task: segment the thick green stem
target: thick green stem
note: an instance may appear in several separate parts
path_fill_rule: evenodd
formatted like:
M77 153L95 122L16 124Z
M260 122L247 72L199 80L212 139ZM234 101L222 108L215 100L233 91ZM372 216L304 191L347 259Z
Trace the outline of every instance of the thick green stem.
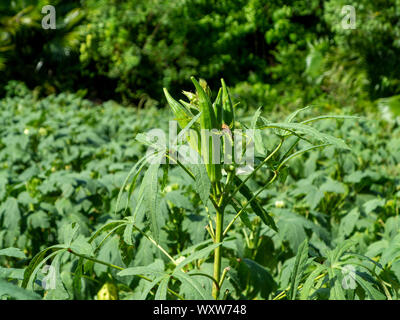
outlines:
M223 192L221 196L221 186L219 182L218 182L212 186L212 193L209 198L213 205L216 211L216 228L214 236L212 236L214 243L221 243L223 240L223 216L225 205L224 206L225 196ZM215 299L218 299L220 291L220 287L218 285L221 279L221 266L222 250L222 246L218 246L214 252L214 278L215 280L213 284L212 294ZM177 163L194 181L195 177L182 163L180 163L177 159Z
M220 207L216 208L216 222L215 239L215 243L221 243L223 239L223 209L222 211ZM216 283L220 283L221 271L222 246L219 246L215 249L214 254L214 279L218 282ZM213 284L213 288L212 293L214 298L217 300L219 296L220 289L214 282Z
M222 204L224 200L224 194L221 194L221 187L218 182L213 190L215 190L213 196L216 200L214 205L216 212L216 223L214 243L221 243L223 240L223 223L224 207ZM221 268L222 248L222 244L215 249L214 254L214 278L217 282L213 284L212 294L216 301L219 297L220 287L215 284L220 282L221 276Z

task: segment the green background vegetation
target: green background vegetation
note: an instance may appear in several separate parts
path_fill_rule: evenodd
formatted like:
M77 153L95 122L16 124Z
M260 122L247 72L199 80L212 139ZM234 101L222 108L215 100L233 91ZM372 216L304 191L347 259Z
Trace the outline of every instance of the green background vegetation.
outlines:
M181 90L192 90L190 75L206 79L211 88L219 87L220 77L225 79L238 106L237 113L248 125L258 107L262 106L262 116L276 123L294 110L309 105L313 107L300 115L300 119L326 113L360 115L362 120L321 121L316 127L346 141L352 151L331 148L313 150L290 162L285 176L260 195L262 205L274 217L279 233L262 224L254 213L249 212L251 225L237 224L224 245L223 268L230 266L222 292L229 290L228 299L302 298L307 299L398 299L400 292L400 120L396 117L400 112L400 1L341 1L182 0L172 1L148 0L123 0L51 1L57 11L57 30L43 30L41 8L49 2L16 0L0 4L0 298L86 299L103 298L137 299L154 297L157 290L148 289L148 282L132 275L120 276L113 268L86 260L82 261L67 252L47 261L58 268L57 289L47 291L35 284L35 293L20 288L26 268L36 254L48 247L62 243L87 256L101 243L95 258L114 265L127 267L150 266L156 273L169 269L168 260L140 233L127 240L127 228L120 229L106 237L108 230L92 244L88 243L90 235L115 217L118 193L130 169L147 150L134 138L137 134L153 128L168 128L167 119L173 119L161 89L166 86L174 97L183 97ZM204 208L192 182L177 168L171 168L160 190L160 243L174 258L196 251L208 237L206 229L208 212ZM343 274L336 266L353 263L357 266L357 285L355 290L340 290ZM356 8L357 27L354 31L341 29L341 7L350 3ZM169 287L186 298L205 298L188 283L174 279ZM325 267L305 263L298 280L295 273L296 257L304 260L304 241L308 239L308 258ZM212 261L206 255L188 267L212 275ZM137 208L138 188L129 202L128 211L117 207L117 217L130 216ZM266 174L260 172L248 186L256 188L266 184ZM271 151L276 138L272 132L263 137L265 151ZM211 293L212 280L197 276L201 286ZM140 227L148 228L144 212L136 212L142 219ZM226 214L227 224L235 214L231 207ZM308 291L302 290L311 278L316 280ZM300 288L293 296L293 280ZM345 256L346 250L361 256Z
M0 4L0 65L4 74L1 78L2 93L8 80L21 80L41 95L66 91L83 90L88 98L104 100L112 99L135 105L145 102L164 104L160 87L168 87L173 94L188 86L188 78L193 75L206 79L211 87L215 87L222 76L228 80L245 105L263 105L266 109L277 105L286 108L289 103L306 104L321 97L338 104L353 102L356 98L368 96L374 100L399 94L400 30L398 1L355 1L357 29L344 30L341 26L342 17L341 9L347 2L339 0L321 1L316 0L298 1L273 0L219 1L194 0L165 1L149 0L122 1L118 0L52 1L57 11L57 30L44 30L41 26L41 8L48 2L18 0Z

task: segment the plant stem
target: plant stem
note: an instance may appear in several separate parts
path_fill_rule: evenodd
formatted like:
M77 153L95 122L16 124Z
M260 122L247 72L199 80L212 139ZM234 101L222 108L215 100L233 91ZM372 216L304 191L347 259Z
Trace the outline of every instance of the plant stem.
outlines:
M208 196L213 205L216 211L216 228L214 238L214 243L221 243L223 240L223 225L224 203L224 194L221 195L221 187L219 182L212 186L212 195ZM222 246L218 246L214 252L214 279L216 280L213 284L212 294L215 299L218 299L220 291L219 284L221 277L221 266L222 250ZM194 175L181 163L176 159L177 164L193 179L195 179ZM219 201L217 200L220 196Z
M219 291L220 289L220 284L210 275L203 273L190 273L190 276L201 276L206 277L212 280L214 285L215 284L218 288Z
M153 244L164 254L170 259L173 264L177 265L177 262L169 255L167 251L152 238L149 236L134 224L132 224L135 229L140 233Z
M80 254L76 252L69 248L68 251L78 257L85 259L110 267L121 271L125 269L124 268L93 258L85 255ZM168 292L180 299L182 300L186 300L184 298L177 293L172 290L168 288L167 287ZM147 281L152 281L151 279L145 276L141 275L138 274L137 276Z
M262 167L269 161L272 157L281 147L284 141L284 139L283 137L280 141L280 142L276 148L253 170L251 174L246 177L242 182L231 194L228 201L230 201L236 194L247 181Z
M216 226L215 243L218 243L222 242L223 238L223 209L217 206L216 211ZM220 282L221 270L221 268L222 246L217 246L219 247L215 248L214 255L214 278L217 282L218 283ZM219 296L220 288L214 282L213 284L213 288L212 293L213 297L217 300Z
M228 171L226 182L224 188L223 193L220 200L219 205L225 207L226 203L225 204L228 195L231 188L232 182L235 176L235 175L234 171L230 171L229 173Z
M278 300L282 299L287 296L287 293L290 288L290 285L288 288L283 291L271 300ZM323 273L317 277L313 280L314 282L326 276L326 273ZM300 284L297 288L297 290L301 290L303 288L303 284Z
M219 285L220 289L221 288L224 280L228 271L230 270L230 267L225 267L222 273L222 274Z
M94 258L84 255L78 253L69 248L68 251L69 252L81 258L89 260L94 262L97 263L113 268L121 271L125 269L124 268L99 260L98 260L95 258Z
M223 233L223 236L225 236L234 223L239 217L242 213L253 200L256 199L259 194L267 187L273 182L274 182L277 176L277 170L276 172L275 170L274 175L270 181L265 185L256 193L255 193L253 197L245 203L245 204L235 216L232 220L228 225Z
M215 241L215 236L213 232L213 230L214 229L210 228L210 225L206 225L205 229L207 230L211 237L213 241L214 243Z

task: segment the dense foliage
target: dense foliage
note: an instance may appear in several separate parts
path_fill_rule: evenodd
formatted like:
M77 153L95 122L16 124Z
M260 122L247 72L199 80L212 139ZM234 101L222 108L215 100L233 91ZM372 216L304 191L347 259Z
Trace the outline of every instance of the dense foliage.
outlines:
M0 1L0 299L350 299L400 299L400 72L400 4L399 0L378 1L310 0L173 0L53 0L56 11L56 29L42 29L44 0ZM165 164L150 164L148 150L160 147L148 132L156 127L168 132L170 119L179 122L179 134L213 128L227 141L234 128L255 129L255 174L237 175L237 164L188 166L176 162L167 149ZM356 10L356 29L342 28L342 7L351 4ZM208 150L189 139L190 146L206 156Z
M52 1L57 10L57 30L45 30L41 28L41 8L48 2L39 0L18 0L10 3L2 2L0 6L0 66L5 74L0 80L3 85L10 79L26 81L29 86L44 94L68 90L73 91L84 89L90 99L114 99L133 104L154 104L163 98L158 87L167 87L174 93L187 86L186 80L192 75L204 77L212 85L218 85L221 76L229 79L244 106L261 105L268 106L294 104L286 89L289 85L292 92L296 91L300 104L309 103L322 94L335 101L348 101L361 95L370 95L373 99L398 94L400 90L397 68L399 61L399 4L397 0L385 1L358 1L353 4L356 10L357 28L348 30L342 28L342 7L347 4L344 0L321 1L255 0L233 0L221 1L199 0L192 1L124 0Z
M112 103L96 106L76 95L64 94L36 100L27 89L20 89L23 97L9 91L9 97L0 101L1 226L0 247L7 248L0 251L2 265L1 278L15 279L6 285L2 279L0 293L3 297L60 299L83 298L87 299L165 297L167 286L181 298L209 298L212 282L208 277L176 275L167 281L159 275L174 271L174 266L149 239L149 224L145 210L137 203L144 188L136 188L125 212L126 192L121 200L115 216L118 194L130 169L147 149L132 137L153 127L166 128L170 112L155 109L143 110L127 109ZM312 150L287 162L288 167L276 182L260 194L262 207L274 217L279 233L266 226L252 210L248 211L248 219L234 225L224 243L225 253L222 260L222 268L229 266L222 290L229 290L227 298L244 299L289 298L334 299L340 298L375 299L398 298L400 278L398 241L400 184L399 178L400 170L400 133L398 123L374 120L375 114L360 120L324 120L314 127L345 140L352 150L346 151L329 147ZM177 262L189 257L182 266L191 274L201 273L212 274L211 251L209 236L205 228L212 206L205 210L196 186L179 166L171 166L166 179L164 174L159 175L158 202L159 243ZM57 289L45 291L40 285L46 275L40 262L50 264L57 270ZM279 140L273 131L266 131L257 147L261 155L271 152L274 144ZM342 285L347 265L355 266L355 289L345 290ZM253 189L264 186L269 169L258 173L248 186ZM153 291L148 280L133 276L142 272L150 280L157 278L160 283ZM296 115L300 120L314 116L317 110L310 109ZM11 284L25 278L24 284L37 292L25 291ZM233 208L228 206L225 218L227 224L235 214ZM263 116L274 122L279 115L262 112ZM52 245L51 249L43 252L35 263L31 258ZM309 142L299 142L295 150L306 148ZM272 159L279 160L287 150L283 149ZM136 231L130 219L137 216L135 223L142 231ZM27 277L33 270L37 280ZM29 262L37 269L25 269ZM167 298L177 298L169 292ZM251 118L243 122L250 124Z

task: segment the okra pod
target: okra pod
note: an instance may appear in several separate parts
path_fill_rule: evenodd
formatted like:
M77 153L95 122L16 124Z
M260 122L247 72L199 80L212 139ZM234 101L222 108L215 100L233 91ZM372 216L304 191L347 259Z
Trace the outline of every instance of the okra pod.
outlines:
M189 123L193 116L191 112L185 107L174 99L169 93L165 87L163 90L166 97L167 101L173 112L179 124L182 129L185 128L188 123Z
M206 166L207 172L211 182L214 183L221 179L221 170L220 159L216 159L216 155L220 155L220 151L218 148L220 143L214 143L214 134L213 129L218 129L215 113L211 103L210 98L206 93L203 88L193 76L191 79L196 88L197 93L199 102L199 109L201 113L200 117L201 137L201 144L202 156L204 160Z
M233 131L234 128L234 123L235 121L233 104L231 98L229 91L223 79L221 79L221 82L223 91L222 95L223 113L223 120L225 124L229 126Z
M193 115L197 115L199 112L199 111L196 105L195 105L191 103L189 103L181 99L178 101L189 110L190 110L190 113L191 111Z
M218 126L219 131L222 127L223 115L222 96L222 88L220 88L217 96L213 104L213 108L216 116L216 119Z

